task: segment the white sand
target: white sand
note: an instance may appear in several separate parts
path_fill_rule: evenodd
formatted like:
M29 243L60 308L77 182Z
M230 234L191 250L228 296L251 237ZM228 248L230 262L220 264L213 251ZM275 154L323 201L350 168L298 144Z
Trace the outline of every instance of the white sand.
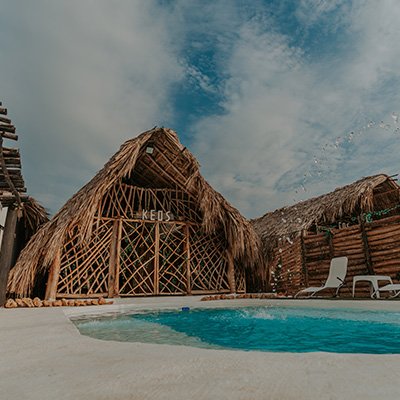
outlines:
M70 308L36 309L0 309L0 400L116 399L166 399L170 400L189 399L247 399L311 400L316 399L364 400L369 399L400 399L400 355L375 355L318 353L298 354L212 350L178 346L101 341L80 335L66 315L73 315L106 312L115 310L189 307L220 307L244 305L278 304L318 307L356 307L374 309L400 310L400 302L374 301L334 301L246 300L199 302L199 297L170 297L121 300L114 306Z

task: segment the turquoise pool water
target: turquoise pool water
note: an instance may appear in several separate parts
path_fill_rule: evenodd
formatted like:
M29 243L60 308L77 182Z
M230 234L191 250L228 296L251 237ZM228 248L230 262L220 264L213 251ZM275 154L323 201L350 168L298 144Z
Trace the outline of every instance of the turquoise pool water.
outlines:
M108 340L170 344L175 344L207 348L222 349L252 350L272 352L315 352L319 351L341 353L395 354L400 353L400 312L367 311L355 310L303 308L293 307L247 307L231 309L205 309L147 312L136 314L116 315L104 318L87 319L74 321L82 334L101 339Z

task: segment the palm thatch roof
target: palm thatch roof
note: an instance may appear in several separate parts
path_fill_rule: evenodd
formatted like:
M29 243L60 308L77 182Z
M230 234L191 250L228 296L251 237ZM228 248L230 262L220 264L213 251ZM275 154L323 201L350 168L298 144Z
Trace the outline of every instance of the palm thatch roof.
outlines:
M21 295L26 295L31 291L36 276L49 268L58 250L62 248L66 234L73 229L78 229L80 241L85 242L91 237L93 220L104 196L114 185L129 177L130 182L142 187L173 188L184 190L196 199L203 217L202 228L205 233L214 233L222 229L228 247L234 258L247 268L253 268L257 265L262 273L261 246L259 238L252 226L243 216L206 182L200 173L199 164L190 151L180 143L177 135L174 131L164 128L154 128L124 143L119 150L92 179L67 202L50 221L41 228L32 238L21 254L11 273L8 287L9 291ZM149 157L146 148L154 147L153 157Z
M39 228L41 226L45 223L49 221L48 214L44 207L36 200L32 197L28 197L27 200L22 203L22 216L27 237L31 237Z
M277 241L281 238L290 240L300 235L301 231L307 230L316 225L327 225L332 224L343 218L386 208L399 204L399 186L392 178L384 174L380 174L363 178L351 184L336 189L332 192L289 206L270 212L259 218L251 220L252 224L262 239L264 254L266 258L276 246Z

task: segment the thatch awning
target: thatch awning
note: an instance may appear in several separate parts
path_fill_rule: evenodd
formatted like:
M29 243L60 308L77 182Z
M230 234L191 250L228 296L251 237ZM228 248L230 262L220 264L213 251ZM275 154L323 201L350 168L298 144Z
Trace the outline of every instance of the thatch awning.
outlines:
M278 239L290 240L300 235L301 231L310 229L313 225L327 225L332 224L343 218L364 213L387 208L399 203L399 186L392 178L383 174L363 178L351 184L336 189L332 192L286 207L267 213L263 216L250 221L262 239L265 257L276 247Z
M203 216L202 228L206 234L222 230L226 239L228 248L236 260L254 271L255 265L262 274L261 247L259 238L252 226L242 215L205 181L200 173L198 161L179 141L177 134L170 129L154 128L124 143L119 150L96 176L70 199L51 220L36 233L21 254L10 276L9 291L19 294L26 294L32 289L36 275L48 269L58 250L62 248L67 232L77 228L82 243L90 238L94 217L104 196L113 185L129 178L146 187L171 187L184 190L196 199ZM168 168L160 169L146 153L149 146L160 150L159 158L164 158L166 153L173 161L168 163Z

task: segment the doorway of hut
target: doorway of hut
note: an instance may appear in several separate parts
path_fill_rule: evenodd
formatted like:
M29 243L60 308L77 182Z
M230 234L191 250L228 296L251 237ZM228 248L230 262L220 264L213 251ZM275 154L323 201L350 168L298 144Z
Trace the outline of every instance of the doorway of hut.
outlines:
M121 295L147 295L170 294L183 294L191 292L189 258L190 260L188 224L182 223L123 221L120 248L119 271L117 292Z

